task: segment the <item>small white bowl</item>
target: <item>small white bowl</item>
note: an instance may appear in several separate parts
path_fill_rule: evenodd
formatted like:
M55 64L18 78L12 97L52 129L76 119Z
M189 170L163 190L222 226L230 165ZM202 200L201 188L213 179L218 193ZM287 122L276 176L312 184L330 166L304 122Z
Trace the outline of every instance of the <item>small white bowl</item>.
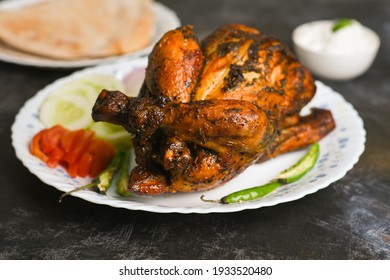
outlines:
M330 53L319 49L315 49L302 45L299 40L300 32L310 24L321 22L330 24L335 21L330 20L325 21L318 21L304 24L297 27L292 34L293 45L298 59L314 74L320 77L333 80L347 80L352 79L361 75L367 71L373 62L377 54L380 44L379 36L369 28L362 26L365 33L370 39L371 43L367 49L352 52L340 53Z

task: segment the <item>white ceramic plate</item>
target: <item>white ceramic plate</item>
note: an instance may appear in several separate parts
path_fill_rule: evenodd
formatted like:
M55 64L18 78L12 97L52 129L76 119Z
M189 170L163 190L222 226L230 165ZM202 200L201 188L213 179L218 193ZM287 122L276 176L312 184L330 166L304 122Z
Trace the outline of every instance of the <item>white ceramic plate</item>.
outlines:
M94 203L102 204L134 210L143 210L153 212L205 213L216 212L231 212L262 207L295 200L326 187L333 182L343 177L354 165L364 150L365 132L362 121L352 106L345 101L343 97L322 83L317 81L317 93L314 100L304 109L307 113L310 107L326 108L331 110L337 124L337 128L320 142L321 151L319 160L315 166L307 175L297 182L279 188L274 192L258 200L242 203L227 205L222 205L215 203L207 203L200 200L200 196L204 194L208 199L216 199L234 191L266 183L273 178L281 171L295 163L306 151L299 151L283 155L263 163L254 165L250 167L240 175L223 186L210 191L198 193L181 193L150 197L144 196L135 196L128 198L119 197L112 187L105 196L88 190L77 192L73 195ZM45 183L65 192L87 183L91 179L70 178L62 168L51 169L35 157L30 154L28 147L33 135L43 128L37 116L40 105L46 96L64 83L82 76L97 73L113 74L120 79L126 78L129 87L133 87L133 83L140 84L140 69L145 69L147 58L91 68L76 72L68 77L58 80L40 91L21 108L12 127L12 141L17 156L29 170Z
M58 60L30 54L8 46L0 41L0 60L17 64L40 67L55 68L72 68L90 66L106 63L110 63L114 61L131 59L146 55L150 52L157 41L168 31L177 28L180 24L180 20L174 12L160 3L154 1L153 6L153 10L155 14L156 22L155 30L151 44L147 47L138 51L123 55L104 58L91 59L73 60ZM3 10L17 9L36 2L43 1L41 0L10 0L8 1L0 2L0 11Z

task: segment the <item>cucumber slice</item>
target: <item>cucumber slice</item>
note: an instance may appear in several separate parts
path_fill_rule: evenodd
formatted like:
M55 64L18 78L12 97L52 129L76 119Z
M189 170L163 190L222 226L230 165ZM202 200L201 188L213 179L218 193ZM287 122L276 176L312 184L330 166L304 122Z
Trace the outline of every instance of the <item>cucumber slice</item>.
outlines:
M98 95L98 93L94 87L90 85L83 83L79 81L75 81L66 84L50 94L49 98L54 97L68 95L75 95L84 98L88 101L93 104L95 101Z
M44 101L40 108L39 114L39 118L46 127L50 127L58 124L72 130L75 129L85 128L92 123L91 113L93 105L96 99L98 94L92 86L77 81L73 81L66 84L56 90L47 98Z
M91 116L92 108L98 96L102 89L126 91L125 85L114 77L109 75L101 74L94 74L75 80L68 82L51 93L49 97L44 100L39 112L39 117L43 124L48 127L58 124L72 130L84 128L93 130L97 136L110 142L120 150L130 149L131 145L131 135L125 129L120 126L102 122L94 123Z
M80 79L79 82L83 83L90 86L94 88L96 93L98 94L100 93L102 89L113 90L118 90L126 94L126 88L124 84L113 76L109 75L99 74L95 74L93 75L87 76Z
M93 74L95 75L86 76L76 80L71 81L63 85L51 93L44 101L40 108L39 117L43 124L48 127L59 124L69 129L74 129L85 128L93 122L91 115L92 108L101 90L106 88L112 90L116 89L121 90L125 90L124 84L122 83L113 76L100 74Z
M55 125L59 124L70 130L74 130L87 127L91 122L91 105L86 98L78 95L73 94L71 95L65 95L53 96L46 99L42 105L39 112L39 118L46 127L51 127Z
M126 131L122 126L116 125L104 122L93 122L88 128L94 131L96 136L105 140L113 144L120 151L128 149L132 146L132 138L130 133Z

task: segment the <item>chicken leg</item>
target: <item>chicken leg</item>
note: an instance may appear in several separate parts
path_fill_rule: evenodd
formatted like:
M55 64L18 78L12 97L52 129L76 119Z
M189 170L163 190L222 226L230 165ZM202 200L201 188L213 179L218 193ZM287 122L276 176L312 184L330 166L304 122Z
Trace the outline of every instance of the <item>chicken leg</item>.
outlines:
M273 138L275 133L274 124L260 108L252 103L240 100L213 100L195 101L188 103L175 103L164 100L145 98L131 98L118 91L111 91L102 90L93 108L92 116L95 121L104 121L122 125L140 141L145 140L152 142L166 138L176 139L179 144L185 143L185 147L180 147L181 150L186 150L186 157L172 153L170 149L161 148L161 146L152 146L151 154L155 161L162 163L159 168L153 168L161 174L166 174L164 179L168 184L171 192L209 189L228 180L257 160ZM144 165L143 174L147 172ZM176 146L174 151L178 150Z

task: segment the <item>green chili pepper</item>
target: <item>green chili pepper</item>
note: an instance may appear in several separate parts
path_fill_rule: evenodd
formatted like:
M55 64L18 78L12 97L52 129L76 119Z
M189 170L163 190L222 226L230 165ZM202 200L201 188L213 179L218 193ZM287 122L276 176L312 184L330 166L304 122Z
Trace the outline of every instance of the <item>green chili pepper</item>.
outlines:
M119 172L116 184L116 189L117 193L123 196L128 196L132 195L128 188L129 174L129 168L131 157L131 153L130 149L129 149L124 152L124 156L123 161L119 170Z
M297 181L301 178L309 171L313 168L319 156L320 149L318 143L313 143L310 147L307 153L295 164L286 170L280 173L276 178L272 180L268 183L264 185L254 187L234 192L225 196L218 200L210 200L204 199L204 196L201 196L201 200L207 202L215 202L219 203L226 204L241 202L257 199L266 195L273 191L277 188L283 185Z
M320 149L318 143L313 143L310 147L307 153L295 164L286 170L280 173L274 180L279 182L283 184L293 183L301 178L309 171L313 168L318 158Z
M336 32L341 29L350 25L352 25L352 20L347 18L342 18L344 19L340 19L335 22L332 28L332 31L335 32Z
M246 189L235 192L223 197L219 200L210 200L204 199L203 195L201 196L201 200L207 202L215 202L219 203L226 204L241 202L257 199L264 196L269 193L271 192L283 184L279 182L271 182L261 186L258 186Z
M67 192L61 195L59 199L60 203L64 197L74 192L85 189L91 189L96 192L101 193L105 193L110 186L112 182L112 180L115 174L119 168L123 158L124 154L122 152L118 152L114 157L110 163L97 177L92 180L92 182L86 185L77 188Z

